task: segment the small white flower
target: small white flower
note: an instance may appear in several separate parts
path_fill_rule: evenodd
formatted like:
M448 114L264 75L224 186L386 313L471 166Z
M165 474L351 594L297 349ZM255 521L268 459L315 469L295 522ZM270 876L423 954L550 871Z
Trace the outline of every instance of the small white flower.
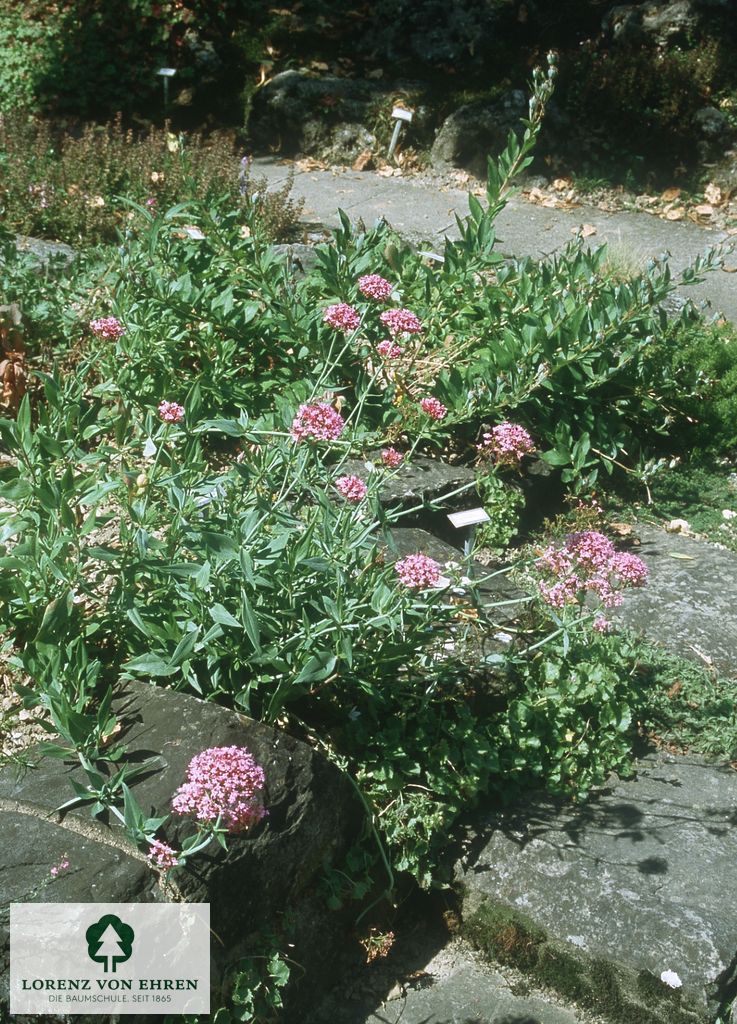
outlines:
M672 988L676 989L682 987L682 982L678 974L671 970L666 970L661 973L660 979L663 983Z
M731 520L737 517L737 512L733 510L729 509L723 509L721 515L726 520Z

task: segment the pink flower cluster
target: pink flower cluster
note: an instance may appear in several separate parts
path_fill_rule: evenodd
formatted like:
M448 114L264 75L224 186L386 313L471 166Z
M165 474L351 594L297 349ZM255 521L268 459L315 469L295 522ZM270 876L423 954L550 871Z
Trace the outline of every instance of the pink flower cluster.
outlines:
M430 396L421 399L420 406L422 411L435 420L442 420L447 414L447 408L434 397Z
M382 313L379 318L393 337L402 334L415 334L422 332L422 326L421 322L415 314L406 309L391 309Z
M401 583L408 588L419 589L435 586L440 578L440 565L426 554L418 553L407 556L395 563L395 571Z
M222 826L230 833L242 833L262 819L267 814L260 801L260 795L265 783L265 774L246 747L231 746L210 748L197 755L191 760L187 770L187 781L179 788L172 801L172 809L179 814L193 816L198 822L213 823L219 819Z
M366 483L359 477L355 475L349 475L337 478L335 482L335 487L346 500L352 503L358 503L364 499L368 491Z
M298 442L307 438L318 440L334 440L339 438L345 426L345 422L340 414L328 403L318 403L314 404L304 404L299 407L297 415L293 421L291 431L293 439Z
M184 419L185 413L185 408L174 402L163 400L158 407L158 413L161 420L167 423L179 423Z
M176 851L171 847L165 843L156 839L149 840L149 848L148 859L151 864L159 868L167 870L171 868L176 867L179 863Z
M534 443L529 433L521 426L506 421L493 428L491 432L484 433L482 437L482 443L477 446L478 451L485 455L491 455L497 462L512 465L518 465L525 455L532 453L535 449Z
M617 552L610 540L599 532L590 530L570 534L562 546L551 545L542 553L538 564L545 578L538 584L543 599L552 606L558 608L581 601L588 592L596 595L605 607L615 607L622 603L621 589L645 585L648 574L647 565L638 557L629 553ZM599 632L608 628L608 622L602 617L594 626Z
M360 316L355 308L346 303L338 303L327 307L324 312L323 317L324 322L335 329L344 333L348 333L357 329L360 324Z
M390 468L396 468L402 464L404 458L403 454L392 447L390 447L381 451L381 460L384 465Z
M117 340L125 333L125 329L118 319L114 317L105 317L92 320L89 324L89 328L96 337L107 340Z
M376 273L362 276L358 280L358 286L361 293L367 297L377 301L386 301L391 295L393 291L393 287L391 283Z
M58 863L50 868L50 875L54 878L70 867L70 862L65 854Z
M403 354L404 350L401 346L388 339L377 343L377 351L384 359L397 359Z

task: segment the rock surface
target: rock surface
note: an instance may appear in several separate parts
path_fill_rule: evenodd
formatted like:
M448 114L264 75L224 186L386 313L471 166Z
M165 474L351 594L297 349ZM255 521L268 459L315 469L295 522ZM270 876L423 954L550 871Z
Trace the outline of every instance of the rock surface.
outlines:
M615 612L615 618L623 624L657 642L661 642L678 654L704 664L712 663L720 671L731 674L737 671L737 554L700 540L640 524L636 529L642 544L635 552L644 559L650 571L648 583L644 588L626 592L623 606Z
M653 754L637 762L634 780L615 780L580 808L542 796L511 809L477 818L475 848L458 864L458 876L465 890L464 917L477 941L498 907L533 923L522 943L518 928L516 944L535 972L550 980L557 977L566 994L585 998L597 1009L609 999L625 1021L624 1008L631 1003L632 1019L667 1023L714 1018L719 1001L734 983L737 959L737 833L734 828L737 799L737 776L731 768L714 766L700 759ZM677 996L659 980L663 970L674 970L684 982ZM606 975L610 991L600 1003L601 979Z
M441 170L451 167L462 168L485 177L488 156L497 156L504 149L509 131L520 127L520 119L527 116L527 98L521 90L512 90L499 101L493 104L475 103L462 106L446 118L438 132L431 150L431 162L434 167Z
M364 126L371 121L370 112L372 104L383 101L389 104L391 85L327 75L318 78L302 70L288 70L276 75L256 94L249 122L249 131L257 144L278 147L288 153L330 153L333 161L351 163L373 138Z
M38 264L39 269L44 269L49 263L54 262L62 266L68 265L74 258L75 253L71 246L65 243L18 235L16 239L16 246L19 253L30 254Z
M349 992L347 999L334 997L322 1009L319 1024L328 1020L333 1024L588 1024L591 1015L559 1004L552 994L532 990L521 994L503 974L488 965L462 940L455 939L426 961L408 960L378 965L360 995ZM318 1024L318 1018L309 1023Z
M152 761L152 770L130 784L145 814L166 814L193 755L211 746L246 745L265 769L267 817L248 834L230 839L227 852L210 847L172 877L180 898L195 902L208 901L226 953L214 955L234 960L263 927L277 933L281 927L308 975L299 992L300 1005L320 987L332 954L347 941L340 917L327 911L315 888L327 865L339 860L362 827L363 815L347 779L325 758L297 740L216 705L141 683L132 684L115 704L129 763ZM69 779L85 782L77 767L46 757L19 778L13 767L0 771L0 914L6 914L10 901L49 900L49 886L55 902L169 899L173 897L117 826L92 821L86 808L73 809L60 819L55 809L73 796ZM163 829L165 840L177 848L192 828L188 821L173 818ZM66 854L71 866L52 880L49 871Z
M425 456L415 456L410 462L404 463L385 481L380 494L381 503L388 508L407 509L419 504L442 503L450 511L463 508L472 508L477 498L473 484L477 475L467 466L452 466L437 459L429 459ZM341 466L341 472L361 476L373 470L373 462L362 462L358 459L349 459ZM465 488L461 494L447 497L461 487Z

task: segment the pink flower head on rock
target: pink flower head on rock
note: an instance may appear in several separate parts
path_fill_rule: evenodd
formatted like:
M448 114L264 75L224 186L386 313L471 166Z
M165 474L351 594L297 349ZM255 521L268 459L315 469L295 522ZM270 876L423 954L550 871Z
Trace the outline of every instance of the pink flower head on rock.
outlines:
M586 594L590 593L598 597L604 607L616 607L623 602L621 591L627 588L644 585L648 575L647 565L638 557L629 553L617 552L612 542L598 531L588 530L569 534L562 546L551 545L542 552L538 564L543 576L539 583L540 594L550 606L561 608L565 605L583 601ZM594 628L603 631L595 622Z
M262 819L267 814L261 803L260 796L265 784L265 774L246 747L231 746L210 748L197 755L191 760L187 770L187 781L179 788L172 801L172 808L177 814L190 815L201 823L214 823L219 819L222 826L230 833L242 833Z
M422 411L435 420L442 420L447 414L447 408L434 397L430 396L421 399L420 406Z
M506 421L493 428L491 432L484 433L481 444L476 447L483 454L492 456L497 462L512 465L518 465L524 457L535 450L534 443L529 433L521 426Z
M391 295L393 291L393 287L391 283L376 273L362 276L358 280L358 285L359 289L363 295L376 301L386 301Z
M625 552L617 552L613 557L610 564L611 571L627 586L636 587L644 586L647 581L649 571L645 563L638 556Z
M160 418L166 423L179 423L184 419L185 413L185 408L174 402L163 400L158 407L158 413Z
M379 318L381 322L385 325L392 336L396 336L400 334L414 334L422 332L422 326L421 322L416 315L409 310L405 309L391 309L382 313Z
M96 337L106 340L117 340L125 333L125 329L118 319L112 316L92 320L89 324L90 329Z
M335 487L344 498L349 502L354 503L358 503L364 499L368 491L366 483L359 477L355 475L350 475L337 478L335 482Z
M381 460L384 465L390 468L396 468L402 464L404 458L403 454L392 447L390 447L381 451Z
M156 839L149 840L149 848L148 859L151 864L159 868L167 870L171 868L176 867L179 863L176 851L171 847L165 843Z
M340 414L328 403L317 403L300 405L297 415L293 421L291 431L293 439L298 442L306 438L317 440L334 440L339 438L345 426L345 422Z
M405 586L412 589L421 589L435 586L440 578L440 565L426 554L418 553L407 556L395 563L395 571L401 583Z
M356 330L360 324L360 315L353 307L345 303L338 303L327 307L324 311L323 316L323 321L336 330L346 333Z
M385 340L377 343L377 352L385 359L397 359L403 354L404 350L402 347L391 340Z

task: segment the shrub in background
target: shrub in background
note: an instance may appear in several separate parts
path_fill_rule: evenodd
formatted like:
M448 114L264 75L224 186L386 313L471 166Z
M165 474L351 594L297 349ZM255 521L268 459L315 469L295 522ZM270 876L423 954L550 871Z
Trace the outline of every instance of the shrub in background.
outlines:
M242 202L245 191L256 208L263 234L272 241L287 237L298 219L300 207L290 199L291 177L280 190L268 194L266 180L240 175L242 160L229 133L174 135L167 126L142 133L124 128L120 115L108 125L87 125L77 134L67 134L49 122L18 112L0 116L0 215L7 228L26 234L61 239L72 244L113 241L126 231L133 215L126 199L144 205L149 212L164 211L185 200L198 200L207 203L228 198L234 205Z

